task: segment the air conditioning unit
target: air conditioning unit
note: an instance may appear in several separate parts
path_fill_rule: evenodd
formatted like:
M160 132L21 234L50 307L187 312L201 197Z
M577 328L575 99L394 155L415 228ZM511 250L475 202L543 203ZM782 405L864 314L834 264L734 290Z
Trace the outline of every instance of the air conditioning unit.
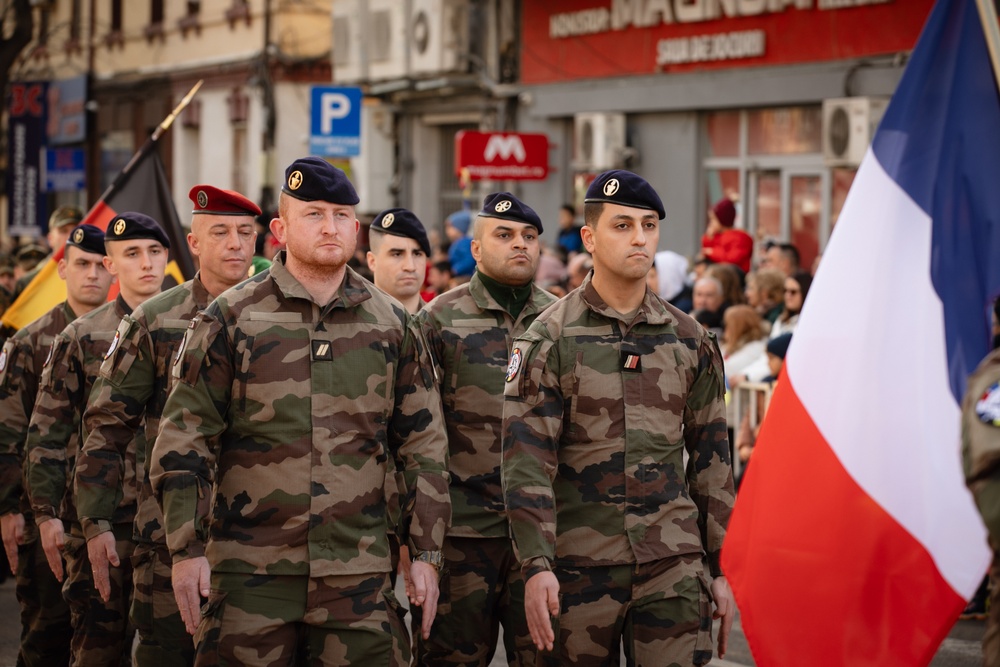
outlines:
M468 70L469 34L469 9L467 0L411 0L408 24L410 44L410 72L416 75L426 75Z
M823 103L823 118L822 135L824 159L828 166L856 167L860 164L868 148L888 103L888 98L880 97L853 97L845 98L826 99Z
M362 0L339 0L333 4L333 47L332 52L333 80L339 83L354 83L362 81L368 77L363 56L364 39L363 28L364 19L363 4Z
M582 171L601 171L619 166L626 145L626 128L625 113L603 113L585 112L574 115L574 133L573 168Z
M394 0L368 0L366 49L369 79L374 80L387 80L403 78L406 74L407 17L405 11L405 3Z
M372 99L366 99L362 108L361 137L361 146L359 155L350 159L351 169L351 179L360 197L359 212L373 214L393 206L393 194L391 189L394 175L395 138L394 133L394 113L391 106L379 103Z

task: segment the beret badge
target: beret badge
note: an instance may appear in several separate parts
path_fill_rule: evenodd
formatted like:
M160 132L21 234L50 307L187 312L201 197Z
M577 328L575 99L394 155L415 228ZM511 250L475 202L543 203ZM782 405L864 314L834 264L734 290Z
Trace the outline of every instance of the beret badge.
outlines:
M300 188L302 184L303 180L303 176L300 170L296 170L291 173L288 178L288 186L290 190L296 190Z

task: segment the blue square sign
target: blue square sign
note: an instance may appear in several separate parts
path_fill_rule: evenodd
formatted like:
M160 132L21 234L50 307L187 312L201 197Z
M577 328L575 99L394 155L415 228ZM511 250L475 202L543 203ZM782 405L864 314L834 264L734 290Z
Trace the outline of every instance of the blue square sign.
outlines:
M343 87L313 86L311 93L311 124L310 151L313 155L329 157L354 157L360 154L362 90L356 87Z

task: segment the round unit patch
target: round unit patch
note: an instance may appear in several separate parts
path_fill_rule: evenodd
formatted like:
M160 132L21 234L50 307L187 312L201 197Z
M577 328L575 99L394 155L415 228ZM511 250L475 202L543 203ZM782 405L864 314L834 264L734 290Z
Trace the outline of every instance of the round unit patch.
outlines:
M606 182L603 188L603 193L607 196L612 196L618 191L619 187L619 182L617 178L613 178Z
M507 383L513 381L516 377L520 369L522 361L522 351L518 348L514 348L512 352L507 370L506 379Z
M383 218L381 224L382 228L389 228L393 224L394 220L394 213L387 213Z
M984 392L975 405L976 413L981 422L1000 428L1000 382L993 384Z
M114 235L119 235L123 234L126 228L126 223L125 219L119 219L115 224L113 228Z
M512 207L512 202L509 200L502 200L495 205L495 211L501 213L508 211Z
M77 244L83 243L85 233L83 229L78 228L73 234L73 242Z
M116 331L115 335L109 348L104 357L106 359L110 357L114 353L118 346L120 341L121 335L120 331Z
M197 194L197 203L200 208L206 208L208 205L208 197L206 191L199 191Z
M292 172L289 176L288 181L288 186L290 190L297 190L302 184L303 180L303 176L301 171L297 170Z

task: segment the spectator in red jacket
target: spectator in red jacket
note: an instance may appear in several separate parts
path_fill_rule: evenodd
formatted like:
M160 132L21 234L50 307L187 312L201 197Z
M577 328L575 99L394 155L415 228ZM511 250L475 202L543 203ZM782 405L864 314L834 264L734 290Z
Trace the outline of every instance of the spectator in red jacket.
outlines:
M736 210L732 201L725 197L714 205L708 214L709 220L706 231L702 238L702 255L716 263L730 263L736 265L745 273L749 272L753 246L753 238L744 231L733 228L736 216Z

